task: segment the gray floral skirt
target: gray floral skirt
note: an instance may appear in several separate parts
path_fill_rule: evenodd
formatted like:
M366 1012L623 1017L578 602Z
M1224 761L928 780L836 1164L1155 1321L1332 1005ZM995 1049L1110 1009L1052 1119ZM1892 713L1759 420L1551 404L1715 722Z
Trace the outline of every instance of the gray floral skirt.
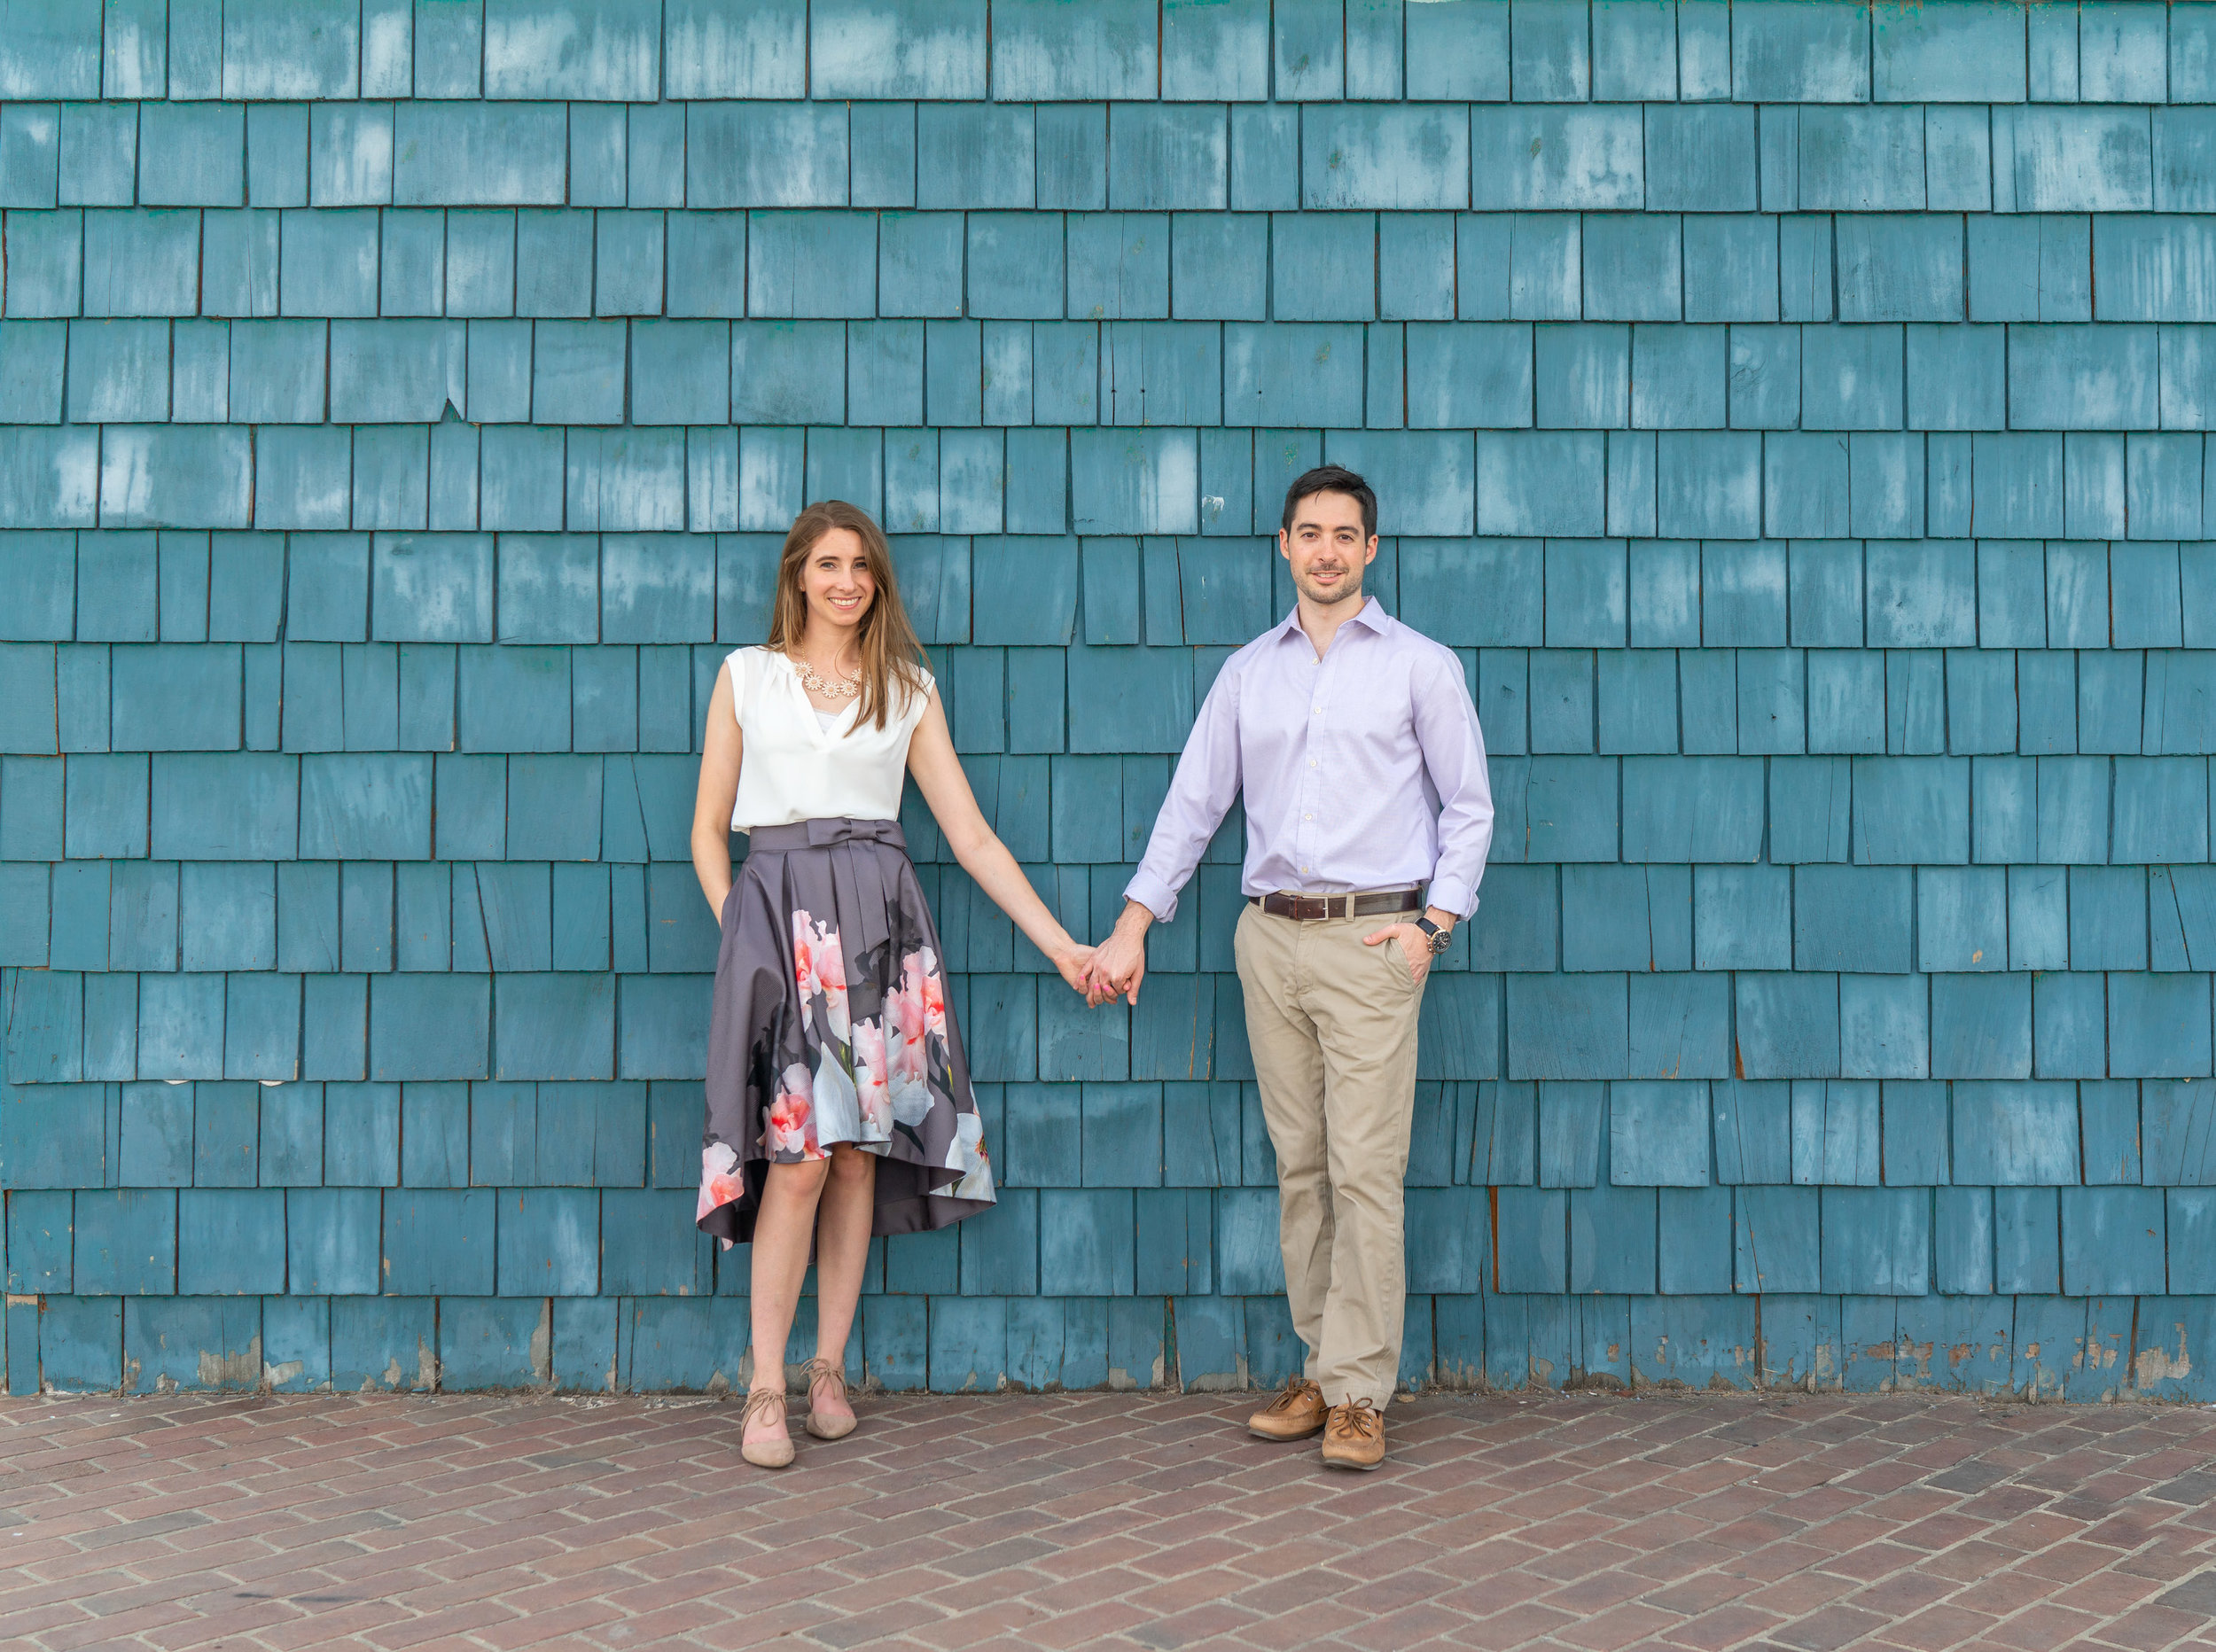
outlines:
M959 1032L946 999L943 952L897 822L838 818L756 829L722 910L706 1083L706 1117L697 1225L728 1245L750 1242L769 1165L827 1158L833 1145L848 1142L878 1157L873 1234L893 1235L939 1229L992 1205L995 1191Z

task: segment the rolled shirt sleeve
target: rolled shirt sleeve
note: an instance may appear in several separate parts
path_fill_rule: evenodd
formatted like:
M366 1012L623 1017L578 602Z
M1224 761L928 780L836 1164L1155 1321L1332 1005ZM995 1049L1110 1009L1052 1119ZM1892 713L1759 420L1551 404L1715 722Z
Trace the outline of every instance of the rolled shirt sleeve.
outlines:
M1239 672L1228 664L1208 693L1183 748L1141 863L1123 892L1166 923L1174 918L1178 892L1193 873L1241 787L1238 727Z
M1467 919L1477 910L1478 892L1493 836L1494 814L1481 729L1457 659L1442 651L1417 673L1413 720L1425 768L1440 804L1437 856L1428 893L1429 904Z

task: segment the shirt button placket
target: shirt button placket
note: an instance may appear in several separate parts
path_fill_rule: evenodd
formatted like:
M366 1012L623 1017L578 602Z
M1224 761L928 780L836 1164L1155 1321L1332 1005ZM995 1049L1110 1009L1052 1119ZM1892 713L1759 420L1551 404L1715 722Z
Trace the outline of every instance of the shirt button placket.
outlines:
M1311 806L1303 814L1303 826L1300 835L1302 875L1312 876L1315 857L1314 806L1320 803L1322 786L1321 762L1324 707L1332 670L1332 656L1328 652L1313 674L1309 695L1311 702L1307 729L1307 744L1309 748L1308 800Z
M1320 787L1320 757L1316 750L1316 721L1312 708L1303 742L1307 753L1307 772L1304 777L1302 824L1295 831L1295 863L1299 872L1304 878L1310 875L1314 850L1312 825L1315 805ZM1311 668L1306 697L1314 707L1326 666L1322 661Z

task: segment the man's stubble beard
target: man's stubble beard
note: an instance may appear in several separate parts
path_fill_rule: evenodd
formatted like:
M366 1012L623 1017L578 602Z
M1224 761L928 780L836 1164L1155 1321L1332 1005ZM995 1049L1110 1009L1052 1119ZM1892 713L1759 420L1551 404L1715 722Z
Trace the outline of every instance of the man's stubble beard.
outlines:
M1359 608L1364 588L1358 576L1335 594L1319 593L1304 581L1296 580L1296 586L1300 595L1319 606L1333 606L1344 602L1354 601Z

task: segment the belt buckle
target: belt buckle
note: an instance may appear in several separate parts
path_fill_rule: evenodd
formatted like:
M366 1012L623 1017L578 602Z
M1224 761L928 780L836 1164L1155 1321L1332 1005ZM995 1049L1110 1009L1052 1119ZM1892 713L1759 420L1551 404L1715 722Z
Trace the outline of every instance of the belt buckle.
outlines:
M1330 902L1328 897L1301 894L1294 897L1296 916L1306 921L1319 921L1330 917Z

